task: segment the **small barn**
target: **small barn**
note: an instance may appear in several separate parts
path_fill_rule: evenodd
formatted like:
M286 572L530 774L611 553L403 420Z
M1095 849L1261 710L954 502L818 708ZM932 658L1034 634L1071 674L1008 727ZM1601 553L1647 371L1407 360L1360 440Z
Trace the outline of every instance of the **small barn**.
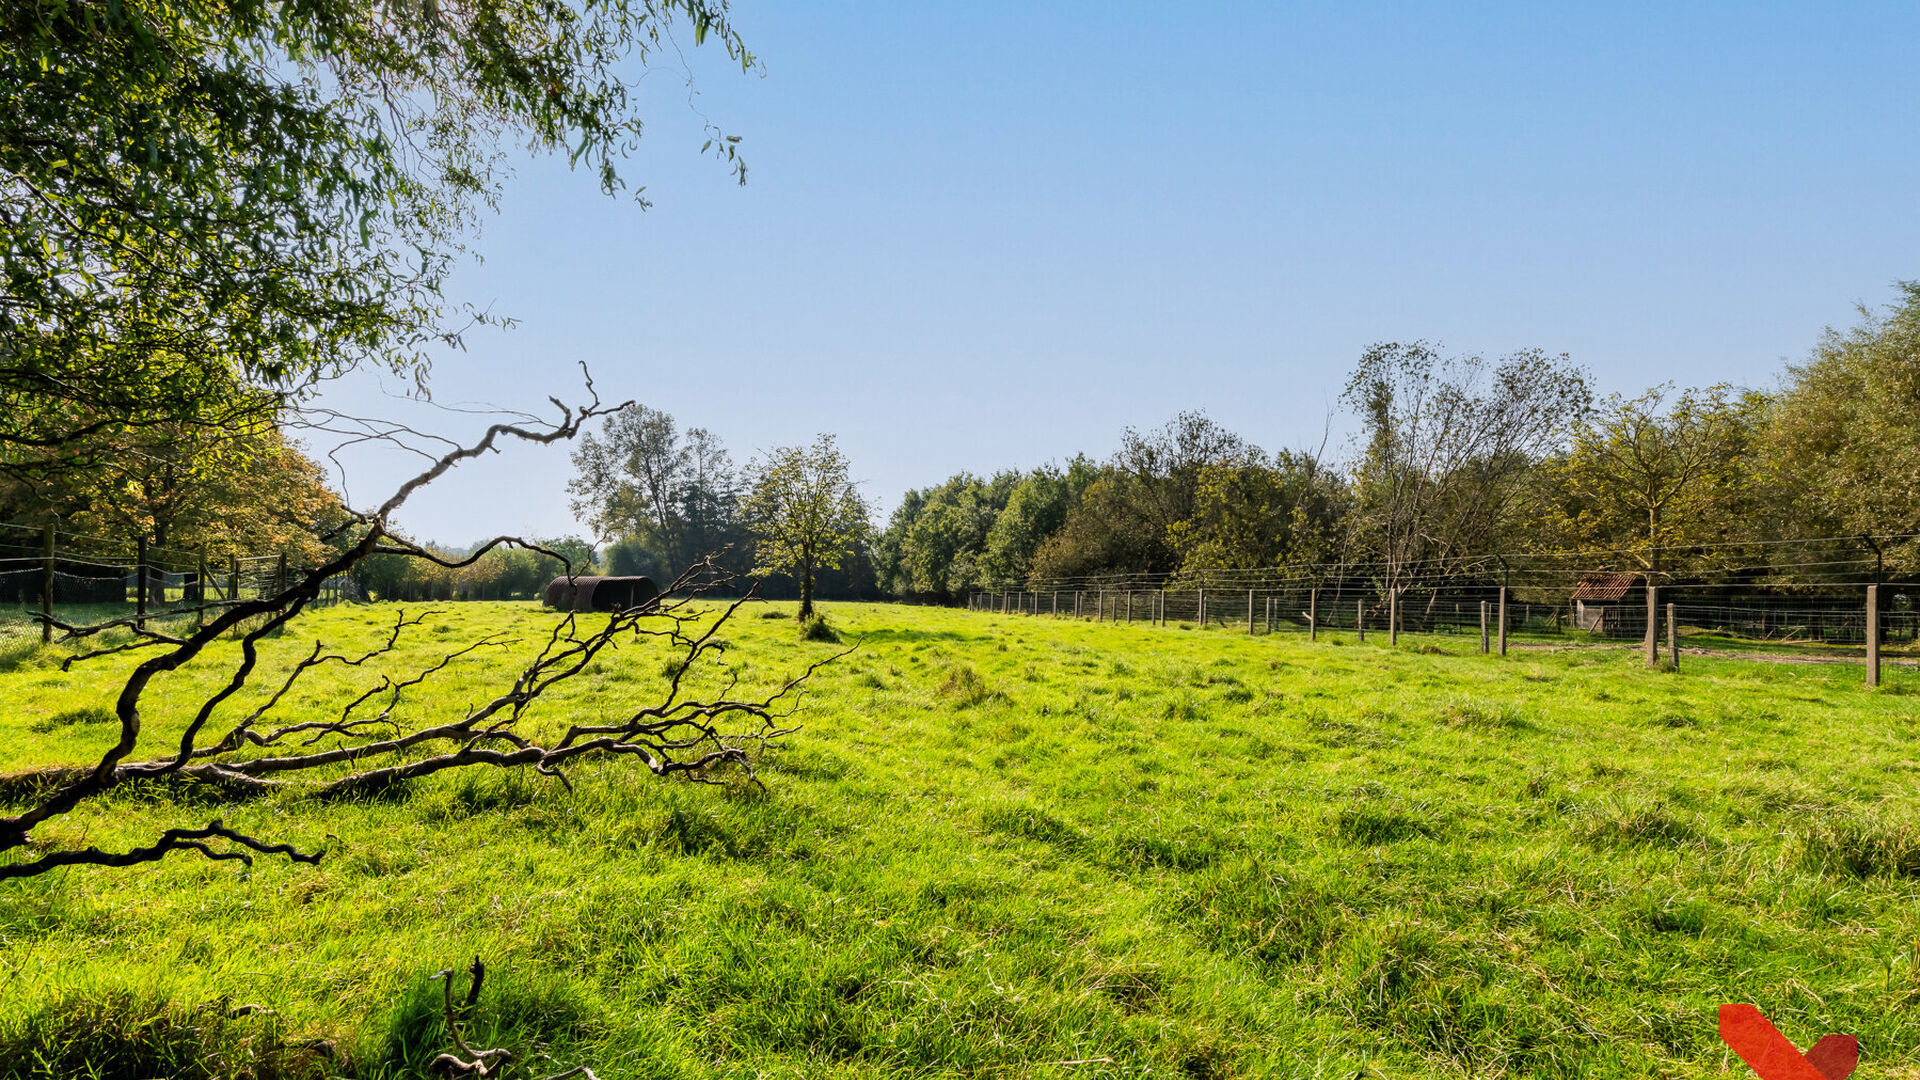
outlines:
M555 578L545 590L544 606L572 612L617 612L645 606L659 596L659 590L651 578L636 576L580 576Z
M1639 595L1646 578L1641 574L1627 573L1591 575L1581 579L1571 597L1574 624L1576 628L1596 633L1618 633L1633 627L1644 627L1644 604L1637 606L1626 598Z

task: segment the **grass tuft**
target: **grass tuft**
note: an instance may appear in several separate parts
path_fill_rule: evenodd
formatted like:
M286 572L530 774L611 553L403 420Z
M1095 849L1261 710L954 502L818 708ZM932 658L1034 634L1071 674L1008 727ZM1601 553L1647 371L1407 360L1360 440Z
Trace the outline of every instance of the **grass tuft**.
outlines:
M118 719L112 710L102 705L87 705L60 712L48 717L37 719L29 723L28 730L41 734L49 733L57 729L74 725L93 725L117 723Z
M839 635L829 624L825 616L816 613L799 624L799 637L801 641L832 643L838 643L841 639Z
M1801 830L1800 845L1803 863L1811 870L1831 875L1865 878L1877 877L1920 878L1920 827L1910 820L1864 819L1847 813L1833 812L1819 816Z
M0 1076L9 1080L147 1080L159 1077L198 1080L318 1080L351 1072L351 1062L336 1060L337 1050L331 1041L289 1037L272 1011L239 1007L227 998L189 1005L159 995L115 989L71 992L34 1010L0 1020Z

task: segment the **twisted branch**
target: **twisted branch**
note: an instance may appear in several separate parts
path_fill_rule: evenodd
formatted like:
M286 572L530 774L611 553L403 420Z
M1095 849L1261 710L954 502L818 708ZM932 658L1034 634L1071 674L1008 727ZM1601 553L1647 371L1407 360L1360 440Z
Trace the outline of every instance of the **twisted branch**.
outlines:
M457 567L503 544L547 551L522 537L497 537L463 560L447 560L392 533L387 519L420 487L506 438L545 444L574 436L589 419L612 412L594 395L585 406L559 406L561 419L545 427L496 422L475 443L448 449L371 513L357 514L340 553L271 596L209 604L204 625L176 637L134 626L135 643L73 657L73 663L135 648L157 650L129 672L115 702L120 738L90 767L60 767L8 778L14 790L42 789L20 813L0 817L0 853L33 845L34 829L125 782L167 778L207 784L234 795L258 795L289 790L324 797L361 794L456 767L528 767L572 789L563 767L589 757L637 760L656 775L711 783L721 768L735 768L754 784L757 752L797 729L789 723L808 680L831 656L762 695L736 696L738 677L729 671L717 694L695 695L688 674L700 662L723 664L720 630L752 596L752 590L717 611L702 598L735 580L711 557L696 563L645 605L603 616L560 616L534 653L492 697L447 716L416 718L410 692L476 652L521 643L495 634L447 651L408 676L384 675L342 705L336 717L271 722L304 677L326 666L359 668L395 652L431 613L399 614L383 640L361 653L330 651L322 640L284 670L264 702L211 738L208 731L226 703L261 676L261 640L279 633L318 598L323 582L374 555L398 555ZM583 672L624 641L671 649L667 686L660 699L606 720L572 723L555 739L522 730L531 709L551 690ZM0 878L33 876L63 865L128 866L188 849L211 859L251 861L250 851L312 864L320 858L228 830L217 821L203 829L169 829L152 845L116 853L91 847L0 865ZM238 655L223 682L205 697L170 752L142 760L142 700L153 681L184 666L229 634L238 636ZM88 637L115 623L94 627L57 625L70 641ZM238 846L215 848L204 842L217 837Z

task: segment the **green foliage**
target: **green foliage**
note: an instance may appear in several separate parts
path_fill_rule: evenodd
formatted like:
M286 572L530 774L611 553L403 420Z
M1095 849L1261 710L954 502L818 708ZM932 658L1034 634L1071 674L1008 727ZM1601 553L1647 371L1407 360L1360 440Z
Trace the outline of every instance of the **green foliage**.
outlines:
M816 613L799 621L799 637L801 641L836 643L841 640L840 636L829 624L825 617Z
M722 6L698 0L557 5L531 0L486 4L317 2L269 5L238 0L23 0L0 7L0 199L10 242L0 246L0 447L62 445L79 435L170 423L224 427L250 387L285 396L361 362L424 375L428 347L457 341L462 326L486 313L445 310L441 288L473 223L475 206L496 201L505 173L503 146L529 145L591 168L609 193L623 185L616 165L642 131L628 66L674 46L665 34L678 19L752 65ZM721 136L717 153L740 170L732 139Z
M1768 401L1764 395L1721 384L1702 390L1683 390L1669 402L1672 386L1657 387L1632 399L1615 394L1574 428L1571 449L1545 464L1543 475L1551 489L1549 531L1568 549L1631 554L1643 570L1678 570L1672 549L1762 537L1755 531L1766 525L1760 488L1764 468L1758 452Z
M850 478L848 462L831 435L822 434L813 446L777 448L750 465L751 482L741 513L757 542L755 573L792 575L800 590L799 618L803 623L811 614L816 575L821 569L837 569L867 534L866 508Z
M1786 478L1782 487L1809 536L1920 532L1920 420L1920 282L1901 283L1899 301L1882 314L1862 309L1860 323L1845 332L1829 329L1808 362L1789 367L1768 431L1770 455ZM1893 548L1894 565L1920 568L1920 548L1909 540Z
M713 433L698 427L681 432L671 415L639 404L608 416L600 435L585 434L571 457L577 473L569 485L574 512L588 520L597 534L621 537L609 559L623 567L615 572L643 574L668 582L697 560L748 540L740 515L740 482L727 451Z
M1585 377L1564 354L1555 358L1537 350L1522 351L1492 362L1476 355L1448 357L1426 342L1375 344L1362 355L1341 398L1360 418L1367 449L1353 476L1354 506L1348 528L1359 549L1382 564L1387 588L1404 588L1415 567L1461 556L1498 552L1524 515L1523 493L1534 463L1560 446L1591 401Z
M957 474L940 486L908 492L876 542L876 560L885 583L895 594L953 598L988 581L984 565L990 536L1022 481L1018 473L1004 472L984 481L967 473ZM1024 542L1010 523L1002 542L1001 558L1012 556L1017 543Z

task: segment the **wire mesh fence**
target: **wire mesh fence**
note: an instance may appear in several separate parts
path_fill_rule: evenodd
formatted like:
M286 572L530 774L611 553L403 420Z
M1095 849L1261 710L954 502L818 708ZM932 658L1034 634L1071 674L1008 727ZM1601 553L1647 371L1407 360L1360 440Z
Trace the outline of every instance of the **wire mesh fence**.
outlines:
M273 595L286 587L308 568L290 564L284 555L209 557L208 553L73 533L51 527L0 522L0 637L49 636L53 624L91 624L119 619L160 620L201 617L212 605ZM343 576L329 579L322 587L322 601L354 598L354 584Z
M1393 590L1362 582L1268 588L1144 587L1136 581L1087 588L982 590L965 597L969 610L1186 629L1206 628L1258 635L1285 634L1397 643L1407 635L1432 643L1490 653L1577 648L1640 649L1650 663L1681 664L1688 655L1816 663L1862 664L1875 684L1881 664L1920 668L1920 582L1773 584L1763 590L1716 583L1650 585L1637 581L1604 589L1574 589L1559 599L1485 581Z

